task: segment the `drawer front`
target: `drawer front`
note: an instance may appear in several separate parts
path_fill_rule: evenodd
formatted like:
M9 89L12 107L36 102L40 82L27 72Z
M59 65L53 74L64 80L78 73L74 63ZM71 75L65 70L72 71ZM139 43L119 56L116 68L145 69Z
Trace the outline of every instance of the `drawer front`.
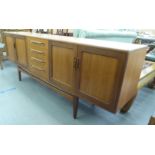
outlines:
M30 50L30 57L32 57L43 61L47 60L47 55L48 57L47 51L45 52L46 51L42 51L31 49Z
M30 38L29 41L30 45L29 43L31 49L42 51L44 51L48 50L48 40L41 39L37 38Z
M46 65L45 61L43 61L39 59L37 59L33 57L32 56L30 61L31 65L35 66L39 68L40 68L40 69L45 71L46 69Z
M49 80L48 79L48 74L47 70L44 70L44 69L33 64L30 64L30 70L32 74L33 75L40 79L44 80L45 81Z
M48 40L46 40L35 38L28 38L28 44L29 52L28 52L29 57L29 61L30 67L29 65L30 71L32 74L33 75L45 81L48 81L49 77L48 55Z
M48 62L46 61L42 61L44 60L37 59L33 57L30 57L29 61L30 67L30 71L34 76L38 76L37 77L46 81L48 80L49 73L48 68Z

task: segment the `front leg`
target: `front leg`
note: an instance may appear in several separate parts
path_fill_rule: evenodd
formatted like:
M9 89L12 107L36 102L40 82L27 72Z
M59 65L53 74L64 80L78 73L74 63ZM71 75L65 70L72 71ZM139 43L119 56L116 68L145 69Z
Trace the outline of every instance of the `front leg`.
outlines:
M155 77L152 83L153 88L155 88Z
M155 89L155 77L152 82L148 85L149 88L154 89Z
M121 113L125 113L128 112L132 105L137 95L135 96L130 100L128 101L130 102L126 102L128 103L120 110Z
M78 106L79 102L79 98L78 97L74 97L73 100L73 118L76 119L77 118Z
M3 68L3 63L2 62L3 60L0 54L0 65L2 70Z
M19 71L18 69L18 73L19 81L21 81L22 80L21 73L20 69Z
M1 70L3 70L3 66L2 62L0 62Z
M155 116L154 115L152 116L151 117L149 121L148 125L155 125Z

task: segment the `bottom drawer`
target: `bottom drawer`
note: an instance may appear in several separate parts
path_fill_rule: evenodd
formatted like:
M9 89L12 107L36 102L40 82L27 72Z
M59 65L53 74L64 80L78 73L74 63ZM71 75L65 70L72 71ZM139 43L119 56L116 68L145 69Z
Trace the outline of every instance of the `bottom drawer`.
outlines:
M31 64L30 67L31 74L35 76L40 79L45 80L43 81L48 81L48 70L46 70L34 65L35 64Z

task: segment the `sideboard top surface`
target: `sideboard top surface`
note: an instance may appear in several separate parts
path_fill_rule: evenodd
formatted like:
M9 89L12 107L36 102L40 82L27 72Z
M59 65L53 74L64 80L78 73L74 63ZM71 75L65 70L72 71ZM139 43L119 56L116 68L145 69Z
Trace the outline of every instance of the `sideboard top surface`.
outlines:
M112 41L107 41L92 39L79 38L63 36L47 34L42 34L27 32L5 32L5 34L15 35L20 36L32 37L44 39L55 41L69 43L78 45L89 46L99 48L101 48L120 51L129 52L130 52L141 49L145 49L149 48L145 45L141 45L129 43L116 42Z

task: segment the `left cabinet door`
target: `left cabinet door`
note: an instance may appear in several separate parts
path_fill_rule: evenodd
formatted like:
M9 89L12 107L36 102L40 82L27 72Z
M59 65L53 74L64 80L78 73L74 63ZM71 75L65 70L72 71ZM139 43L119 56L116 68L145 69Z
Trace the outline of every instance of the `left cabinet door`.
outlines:
M15 45L16 49L17 61L18 64L24 67L27 67L28 66L27 51L26 45L26 41L25 37L20 37L18 38L19 37L15 38Z
M6 40L7 50L8 59L14 62L16 62L16 58L15 47L15 41L13 36L6 36Z

